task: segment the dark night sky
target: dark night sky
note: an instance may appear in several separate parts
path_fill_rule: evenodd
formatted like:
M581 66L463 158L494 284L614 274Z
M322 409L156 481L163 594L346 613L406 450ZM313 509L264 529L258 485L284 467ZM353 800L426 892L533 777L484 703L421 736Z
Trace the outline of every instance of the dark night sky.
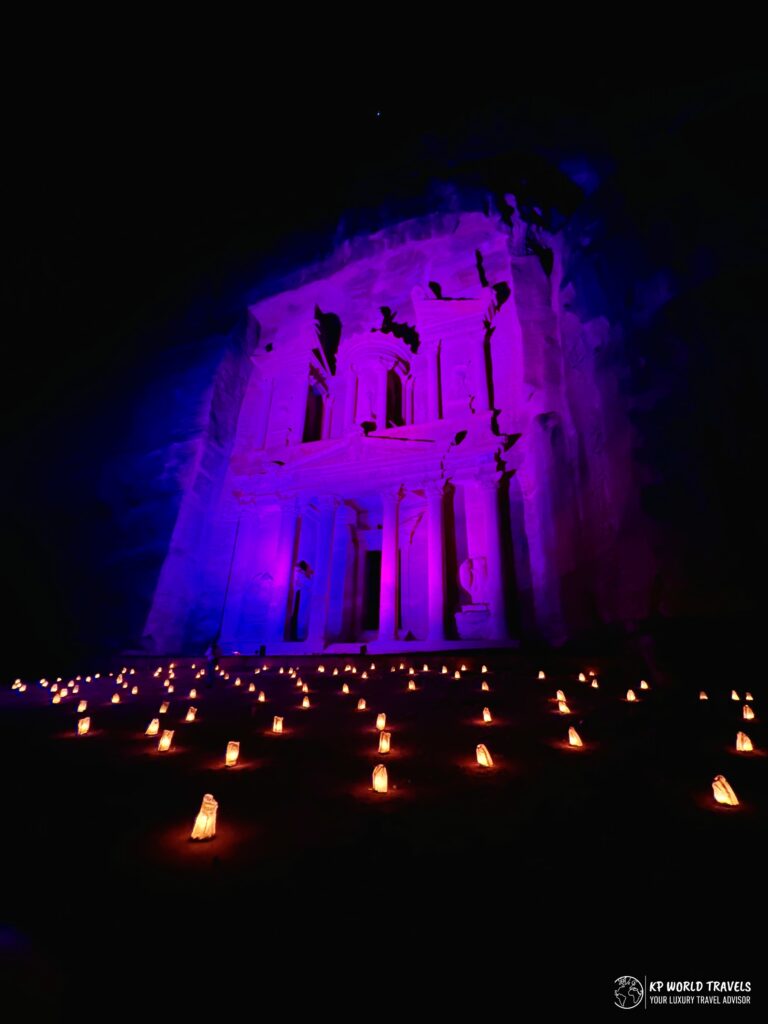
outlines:
M632 227L672 265L711 260L711 287L703 286L701 330L713 334L693 360L693 373L676 394L695 392L689 416L673 400L664 429L680 440L684 459L702 462L697 479L727 479L731 502L712 521L721 538L754 525L754 512L741 519L739 502L754 501L762 443L762 335L758 336L766 267L763 129L767 80L749 65L703 58L696 64L665 56L648 76L648 52L637 62L594 60L594 53L562 64L541 44L488 60L476 70L452 65L431 76L392 45L386 60L347 66L339 56L336 76L326 75L327 53L296 80L295 63L266 72L255 52L252 63L193 60L148 71L140 57L111 66L111 52L76 61L41 53L22 73L13 69L5 126L2 293L7 391L3 403L4 453L12 480L3 525L20 604L11 623L14 644L39 642L40 630L29 626L32 607L45 619L61 618L66 585L46 563L41 478L83 410L111 393L111 413L120 417L132 396L120 393L120 383L174 334L173 324L204 332L220 313L227 314L236 296L283 260L318 251L343 217L350 226L366 221L358 210L387 206L394 210L438 179L504 184L526 158L553 162L585 156L622 194ZM732 337L724 337L740 310L738 356L744 373L731 373ZM716 408L720 376L731 412ZM50 635L65 644L69 626L60 622Z

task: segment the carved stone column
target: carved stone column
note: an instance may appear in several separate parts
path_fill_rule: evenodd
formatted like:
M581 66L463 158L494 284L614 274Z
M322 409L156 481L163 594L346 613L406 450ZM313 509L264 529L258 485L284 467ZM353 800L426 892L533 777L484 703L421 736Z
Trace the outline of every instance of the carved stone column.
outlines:
M402 488L399 484L397 488L382 491L383 513L382 554L381 567L379 614L379 641L397 639L397 608L399 583L398 562L398 522L399 504L403 493Z
M445 639L445 549L443 500L445 491L443 481L430 481L425 486L427 501L428 580L428 632L427 637L428 641L440 642Z
M499 487L502 477L500 472L481 474L478 479L479 497L483 515L486 551L487 579L487 596L490 614L491 636L497 639L505 639L508 635L505 589L503 570L499 505Z
M277 551L273 573L273 588L269 611L268 636L271 641L283 641L285 637L288 608L292 590L293 570L298 533L300 526L298 499L294 497L281 497L280 502L280 519Z
M326 616L326 638L330 640L342 638L349 623L345 621L345 605L350 575L354 573L354 554L352 529L358 517L355 509L343 503L336 511L332 544L333 548L329 580L329 592Z
M316 503L318 510L317 546L312 583L309 626L307 639L308 643L322 646L325 636L332 551L334 521L337 507L339 503L335 496L321 496Z
M427 372L427 414L430 422L437 421L440 417L440 385L439 374L440 342L435 342L427 346L425 353Z

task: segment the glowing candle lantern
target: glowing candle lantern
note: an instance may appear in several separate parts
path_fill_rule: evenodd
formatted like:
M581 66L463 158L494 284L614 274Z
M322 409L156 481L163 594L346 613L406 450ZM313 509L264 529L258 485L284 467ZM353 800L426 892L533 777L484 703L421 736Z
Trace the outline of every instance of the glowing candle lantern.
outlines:
M159 719L154 717L151 721L146 731L145 735L150 736L156 736L159 731Z
M412 676L415 674L414 668L413 667L409 667L408 672L409 675Z
M563 691L559 689L556 693L556 700L561 701L565 701L566 699Z
M133 686L131 690L131 694L134 695L138 695L138 688L137 686Z
M386 725L386 713L378 713L376 723L376 727L379 731L385 729Z
M79 685L75 684L72 688L72 693L75 694L79 693Z
M569 745L575 747L582 747L583 745L582 739L574 727L570 727L568 733L568 737Z
M481 690L485 692L489 692L491 690L487 681L483 681L481 685Z
M481 674L485 674L489 671L487 667L484 663L481 667Z
M174 687L173 685L169 685L168 688L168 693L170 694L174 692Z
M263 690L258 693L257 701L262 703L266 702L266 698L265 693Z
M543 670L538 671L538 680L543 680L546 678L545 674Z
M745 697L745 701L749 702L753 701L753 697L751 693L752 692L746 692Z
M366 708L366 702L364 698L360 698L357 705L357 710L360 711L364 711Z
M408 690L411 691L415 691L416 689L416 684L414 680L409 680L408 685Z
M597 679L596 678L592 680L591 684L591 688L597 689L599 688L599 684Z
M164 730L161 735L158 745L158 751L165 752L169 750L172 744L174 734L174 730Z
M54 694L54 695L52 699L52 703L55 704L59 704L61 701L61 697L59 693Z
M302 680L298 678L295 683L296 688L297 688L301 689L303 685Z
M197 692L195 688L192 688L189 693L189 698L194 700L197 696Z
M580 672L578 676L578 681L581 682L587 682L586 677L584 673Z
M120 684L123 682L123 676L121 672L117 677L116 680L117 683Z
M241 680L239 677L237 677L234 684L235 686L239 687L242 685Z
M165 701L161 703L159 710L159 714L164 714L168 712L169 706L169 702Z
M361 679L368 679L368 675L367 671L363 671L363 672L361 675Z
M390 752L391 742L391 733L385 730L380 732L378 750L379 754L386 754Z
M375 663L372 662L370 666L369 667L369 671L375 671L376 667Z
M209 840L215 837L216 829L216 821L218 804L211 794L205 794L202 803L200 811L196 818L191 835L192 840Z
M716 801L720 804L731 806L738 806L739 802L734 791L723 775L717 775L714 779L712 783L713 794Z
M441 669L441 674L446 675L444 674L448 674L448 670L447 666L443 665Z
M196 717L197 709L191 706L187 711L185 719L186 722L194 722Z
M373 790L378 793L387 793L388 789L388 778L386 766L380 764L376 766L373 771L372 778Z
M337 667L335 668L334 669L332 674L333 676L337 676L339 675L339 671Z
M493 760L489 751L485 744L478 744L476 748L476 757L478 765L488 768L493 767Z
M350 691L349 686L345 681L342 686L342 693L345 694L349 694Z
M284 670L283 667L280 667L279 670L279 674L284 674Z
M405 666L404 667L404 663L400 662L402 663L399 663L399 670L404 670Z
M422 667L422 671L424 672L428 672L429 670L428 666L425 662Z
M628 689L626 696L626 700L629 702L636 702L637 700L636 695L632 689Z
M739 702L740 698L738 694L735 690L731 690L731 701L735 701Z
M112 704L119 704L121 699L119 694L118 693L114 693L111 699Z
M251 682L248 687L248 692L255 692L255 683Z
M352 668L353 667L349 664L346 664L344 668L345 673L346 672L350 672Z
M225 759L225 763L227 767L232 767L236 765L239 757L240 745L239 741L229 741L227 745Z
M273 733L283 733L283 718L276 715L273 719Z
M310 707L310 701L309 696L304 696L302 703L302 708L307 709Z
M647 681L641 679L640 684L640 689L643 690L649 690L649 685Z
M559 713L564 714L571 714L570 709L565 701L558 701L558 707Z
M26 684L22 684L19 688L19 692L26 692L27 686Z
M454 679L458 680L459 679L461 678L461 674L459 670L456 670L454 674Z
M749 705L745 704L743 707L742 715L744 720L753 720L755 717L753 709Z
M87 707L87 700L80 700L77 709L78 713L82 713L86 711Z
M462 672L466 672L467 670L467 668L465 664L461 664L460 669Z
M357 668L353 666L351 672L352 670L352 674L357 674Z
M308 686L307 684L303 684L302 688L302 692L306 694L309 692Z
M54 693L58 691L58 686L57 684L53 684L51 687L51 692Z
M736 750L739 752L751 752L754 748L751 739L743 731L738 731L736 739Z
M702 691L699 692L699 700L702 701L706 701L708 700L708 696L706 692L702 690Z
M77 735L83 735L87 734L90 728L90 717L85 717L78 720L77 725Z
M489 707L484 707L482 712L483 718L484 723L488 723L492 722L492 717Z
M324 673L325 672L325 668L323 664L319 665L317 670L319 674L320 673Z

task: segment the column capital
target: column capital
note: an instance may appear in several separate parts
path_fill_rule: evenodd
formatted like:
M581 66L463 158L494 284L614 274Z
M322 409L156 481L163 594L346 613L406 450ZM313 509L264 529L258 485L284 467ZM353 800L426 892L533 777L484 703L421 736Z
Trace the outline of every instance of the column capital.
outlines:
M422 489L428 497L441 497L447 492L449 484L447 480L436 478L432 478L424 481L419 485L419 489Z
M380 491L383 503L390 506L396 505L403 497L405 492L402 484L384 486Z
M341 500L337 495L331 494L322 494L314 498L313 502L319 511L327 511L336 509L341 504Z
M504 476L503 472L497 470L491 472L480 470L477 475L476 479L482 489L497 490Z

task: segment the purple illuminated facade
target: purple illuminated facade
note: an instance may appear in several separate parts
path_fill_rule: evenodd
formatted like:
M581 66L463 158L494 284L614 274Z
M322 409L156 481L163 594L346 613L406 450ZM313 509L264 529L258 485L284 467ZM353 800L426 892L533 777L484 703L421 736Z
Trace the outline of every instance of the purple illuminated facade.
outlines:
M144 632L146 648L171 653L191 646L190 637L218 639L223 651L343 652L367 644L371 652L517 644L520 636L536 634L554 643L613 614L632 617L633 596L621 587L617 530L636 500L627 456L632 438L615 397L615 382L596 359L609 327L603 320L583 325L571 311L558 238L522 236L515 222L471 212L434 215L343 244L327 262L311 267L248 309L247 369L236 398L239 409L231 439L203 448L186 483L177 519ZM633 546L633 582L639 594L647 590L641 549Z

